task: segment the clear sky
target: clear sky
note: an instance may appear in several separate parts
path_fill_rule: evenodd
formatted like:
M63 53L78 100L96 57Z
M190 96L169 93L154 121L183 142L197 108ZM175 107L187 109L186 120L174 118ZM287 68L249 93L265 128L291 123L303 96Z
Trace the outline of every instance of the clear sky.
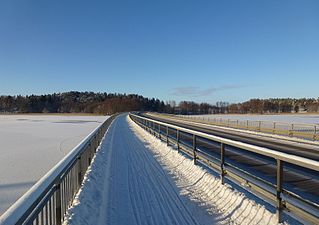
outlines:
M135 93L164 100L174 99L178 101L183 100L205 101L211 103L218 101L238 102L252 98L285 97L319 97L319 0L253 0L249 1L229 0L188 1L184 0L133 0L96 1L66 0L0 0L0 94L41 94L74 90L83 91Z

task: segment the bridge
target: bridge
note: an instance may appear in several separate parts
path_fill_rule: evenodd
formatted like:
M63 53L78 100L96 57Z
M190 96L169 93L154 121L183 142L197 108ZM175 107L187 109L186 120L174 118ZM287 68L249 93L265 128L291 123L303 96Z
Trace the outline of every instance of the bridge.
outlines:
M257 224L261 223L270 224L291 220L306 223L319 224L319 155L319 148L316 142L298 141L291 139L280 139L269 136L257 135L176 118L153 114L133 113L112 116L96 129L40 180L4 214L0 218L0 224L87 224L214 224L225 221L229 222Z

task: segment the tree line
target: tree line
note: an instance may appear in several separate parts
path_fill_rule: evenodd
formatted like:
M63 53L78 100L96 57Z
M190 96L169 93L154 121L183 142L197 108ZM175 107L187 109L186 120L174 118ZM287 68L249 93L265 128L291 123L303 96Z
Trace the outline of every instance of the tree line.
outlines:
M269 99L253 99L246 101L242 103L230 104L226 102L217 102L215 106L207 103L196 103L192 101L182 101L176 106L175 102L169 102L170 106L170 113L181 114L227 114L225 113L243 114L254 113L259 114L282 113L290 113L309 112L307 113L315 112L319 112L319 98L303 98L299 99L287 98L273 98Z
M319 112L319 98L315 99L316 98L303 98L299 99L287 98L278 98L274 99L252 99L248 101L242 103L234 104L229 105L228 109L228 113L256 113L260 114L267 113L290 113L307 112L311 113L312 112Z
M264 114L269 113L282 113L305 112L319 112L319 98L303 98L299 99L287 98L254 99L241 103L231 104L221 101L214 104L202 103L198 103L191 101L182 101L178 104L174 101L170 101L164 102L158 99L152 98L146 98L140 95L132 94L103 93L87 92L74 92L57 93L44 95L10 96L0 96L0 113L85 113L108 114L113 114L118 112L137 111L147 111L177 114L214 114L237 113L241 114L252 113Z
M158 99L150 98L146 98L142 96L133 94L128 95L124 94L97 93L91 92L67 92L65 93L58 93L42 95L14 96L0 96L0 112L5 113L85 113L108 114L113 114L118 112L137 111L146 111L165 112L165 103Z

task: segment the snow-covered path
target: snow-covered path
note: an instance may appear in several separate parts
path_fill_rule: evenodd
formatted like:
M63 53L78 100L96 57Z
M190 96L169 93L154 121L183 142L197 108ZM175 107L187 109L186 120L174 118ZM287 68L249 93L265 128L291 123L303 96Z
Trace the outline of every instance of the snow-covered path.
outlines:
M85 224L110 224L114 225L131 224L241 224L276 224L276 219L274 213L268 211L265 207L250 199L244 194L235 190L228 185L221 185L220 180L201 167L193 165L192 161L153 137L135 124L126 116L119 116L109 129L91 166L85 177L84 184L74 201L74 205L68 212L66 224L80 225Z
M155 158L152 153L144 144L132 131L127 121L126 116L120 116L112 125L100 149L98 156L103 156L104 163L101 157L96 157L85 185L82 191L86 193L77 197L78 204L70 210L70 217L68 223L73 224L171 224L200 224L204 221L208 224L212 224L214 220L205 210L200 208L186 197L180 195L179 191L172 179ZM87 192L92 195L87 196ZM103 162L103 168L100 166Z

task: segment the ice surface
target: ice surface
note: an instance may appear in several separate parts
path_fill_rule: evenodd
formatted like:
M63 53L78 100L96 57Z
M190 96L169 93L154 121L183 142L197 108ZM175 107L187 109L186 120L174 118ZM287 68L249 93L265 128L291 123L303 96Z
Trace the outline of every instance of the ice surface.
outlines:
M98 116L68 116L46 115L0 115L0 215L8 208L32 186L37 181L58 162L74 147L95 128L103 122L108 117Z

